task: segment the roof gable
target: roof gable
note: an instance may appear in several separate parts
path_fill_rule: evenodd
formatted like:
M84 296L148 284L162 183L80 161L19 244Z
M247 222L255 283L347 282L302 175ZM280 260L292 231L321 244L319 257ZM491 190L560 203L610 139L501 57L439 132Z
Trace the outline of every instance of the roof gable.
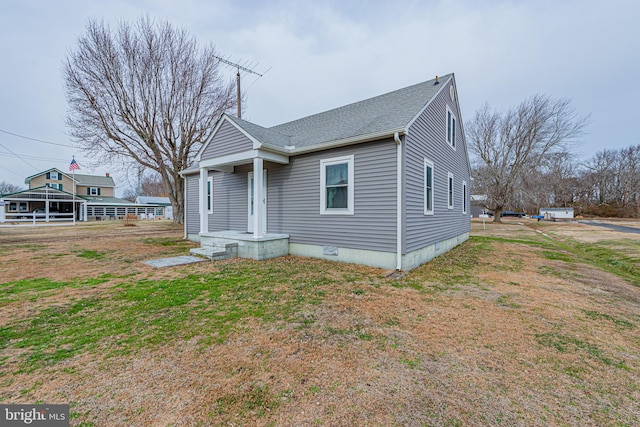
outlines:
M97 187L116 187L113 178L109 176L94 175L76 174L69 174L61 171L57 168L51 168L30 176L25 179L25 184L29 184L32 179L46 174L52 172L56 172L72 180L75 179L77 185Z
M44 175L51 172L56 172L60 174L69 178L71 178L71 176L63 172L56 168L51 168L46 170L30 176L26 178L25 179L25 184L29 184L31 180L42 175Z

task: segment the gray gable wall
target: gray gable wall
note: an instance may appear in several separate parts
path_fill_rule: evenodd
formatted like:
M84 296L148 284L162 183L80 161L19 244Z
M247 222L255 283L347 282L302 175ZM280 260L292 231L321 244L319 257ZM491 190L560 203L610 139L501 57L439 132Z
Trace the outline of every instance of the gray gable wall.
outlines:
M230 123L224 120L216 133L212 137L200 155L202 160L217 157L223 156L253 149L253 142L239 130Z
M449 83L412 125L407 134L404 154L405 174L405 196L403 236L403 253L407 253L433 243L457 236L470 231L470 212L467 204L467 214L463 214L462 197L462 182L467 181L467 199L470 189L470 177L466 146L461 126L462 120L456 101L449 98ZM425 157L434 163L434 215L424 215L424 161ZM456 117L456 148L454 151L446 140L446 108L447 104ZM449 172L453 173L454 185L454 209L448 209L448 188L447 181Z

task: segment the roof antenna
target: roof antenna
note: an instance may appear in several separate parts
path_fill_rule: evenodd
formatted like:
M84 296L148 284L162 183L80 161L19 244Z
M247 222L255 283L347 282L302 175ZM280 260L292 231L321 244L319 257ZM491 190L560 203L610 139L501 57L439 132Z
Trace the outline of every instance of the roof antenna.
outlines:
M240 70L248 73L255 74L259 76L258 78L263 76L263 74L258 73L237 63L234 63L221 57L215 55L213 56L221 62L233 67L237 70L236 78L237 92L237 117L241 119L241 97L240 74Z

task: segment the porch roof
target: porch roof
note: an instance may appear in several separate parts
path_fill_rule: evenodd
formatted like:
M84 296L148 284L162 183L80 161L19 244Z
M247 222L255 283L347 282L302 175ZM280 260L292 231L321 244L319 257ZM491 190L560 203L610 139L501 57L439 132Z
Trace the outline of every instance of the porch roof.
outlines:
M71 193L45 186L42 186L0 196L0 198L5 200L26 201L40 201L44 200L57 201L70 201L85 202L87 198L76 194L75 196Z

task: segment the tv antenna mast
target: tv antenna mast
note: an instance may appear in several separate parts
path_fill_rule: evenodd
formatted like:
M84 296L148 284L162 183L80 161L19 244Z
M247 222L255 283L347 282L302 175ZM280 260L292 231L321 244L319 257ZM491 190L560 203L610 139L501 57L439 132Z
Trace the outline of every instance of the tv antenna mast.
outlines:
M237 117L241 119L241 95L240 72L241 70L247 73L258 75L258 79L264 75L253 70L241 65L237 63L232 62L226 59L219 56L214 55L214 57L223 63L236 68L237 72L236 76L237 94Z

